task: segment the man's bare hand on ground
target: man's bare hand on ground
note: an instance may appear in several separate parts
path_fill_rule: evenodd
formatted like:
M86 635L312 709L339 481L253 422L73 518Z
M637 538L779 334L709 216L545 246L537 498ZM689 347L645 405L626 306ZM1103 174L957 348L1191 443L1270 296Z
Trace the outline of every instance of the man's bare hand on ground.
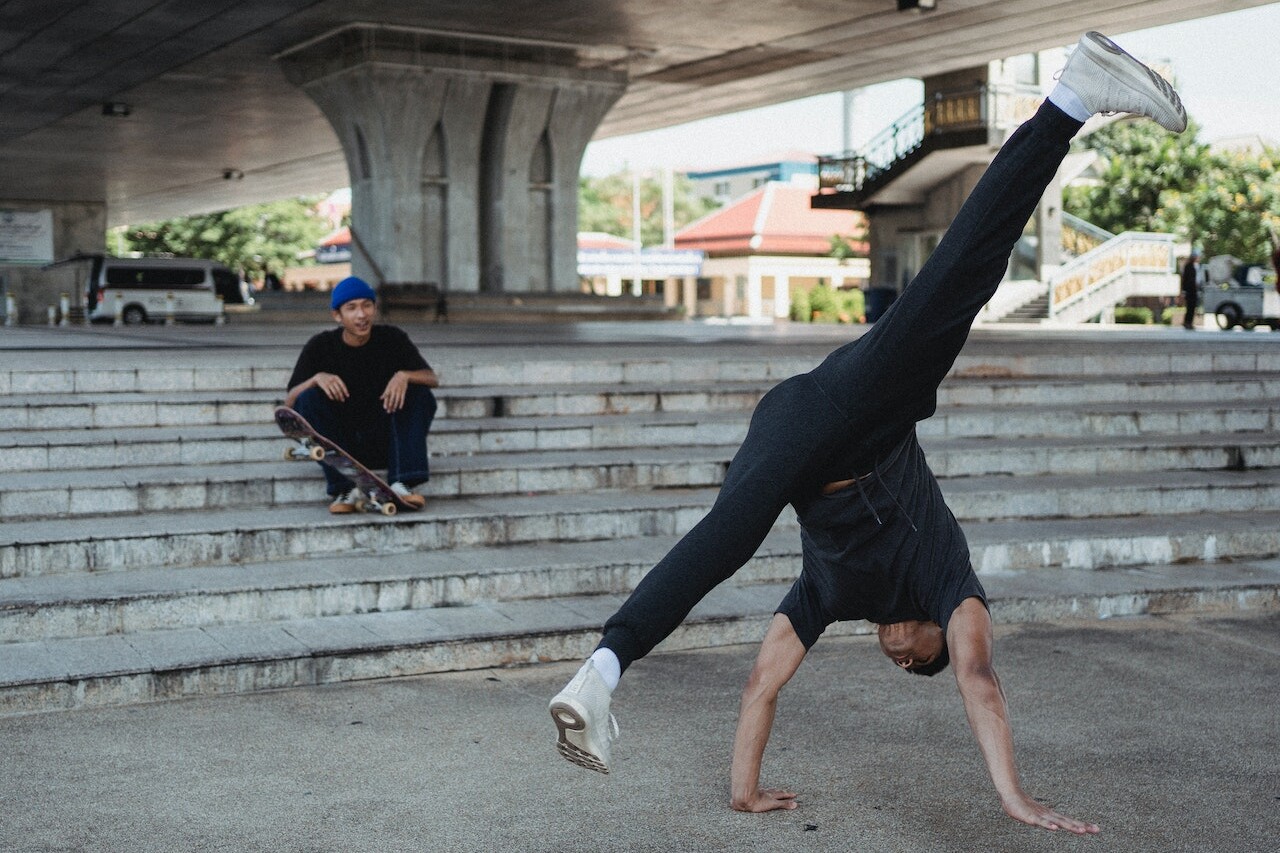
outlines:
M1002 803L1002 808L1011 818L1026 824L1054 831L1061 829L1080 835L1099 833L1100 827L1096 824L1081 821L1059 813L1024 795L1020 798Z
M791 810L797 808L796 793L780 789L758 789L754 796L741 800L735 798L731 802L731 807L735 810L745 812L758 813L776 810Z

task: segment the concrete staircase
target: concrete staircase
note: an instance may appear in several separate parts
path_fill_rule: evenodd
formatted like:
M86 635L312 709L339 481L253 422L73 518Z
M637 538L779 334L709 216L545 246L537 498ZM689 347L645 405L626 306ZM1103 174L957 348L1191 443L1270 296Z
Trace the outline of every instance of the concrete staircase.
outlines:
M600 349L511 363L472 349L452 356L431 441L433 474L425 513L329 517L318 472L311 463L287 463L269 414L288 375L291 354L264 366L221 368L183 365L0 371L0 713L20 713L574 658L591 650L601 624L648 569L706 511L758 398L779 379L812 366L820 356L812 345L729 350L677 343L643 358L615 357ZM1160 340L1108 354L1042 341L1007 356L992 348L964 356L941 391L938 414L919 427L923 444L967 536L998 620L1042 619L1190 609L1280 606L1280 348L1247 342L1219 355L1190 354ZM788 509L755 559L703 603L664 649L753 641L800 567L795 520ZM866 630L850 623L832 633Z
M996 322L1003 323L1015 323L1020 324L1040 322L1048 317L1050 299L1049 294L1045 292L1002 316Z

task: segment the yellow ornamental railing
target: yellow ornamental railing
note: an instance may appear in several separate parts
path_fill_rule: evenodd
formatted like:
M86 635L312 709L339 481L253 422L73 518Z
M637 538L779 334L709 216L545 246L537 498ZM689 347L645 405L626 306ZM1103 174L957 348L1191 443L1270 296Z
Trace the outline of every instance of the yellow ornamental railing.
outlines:
M1171 273L1175 270L1174 235L1133 232L1124 232L1066 264L1050 281L1050 316L1090 298L1125 276L1144 273Z

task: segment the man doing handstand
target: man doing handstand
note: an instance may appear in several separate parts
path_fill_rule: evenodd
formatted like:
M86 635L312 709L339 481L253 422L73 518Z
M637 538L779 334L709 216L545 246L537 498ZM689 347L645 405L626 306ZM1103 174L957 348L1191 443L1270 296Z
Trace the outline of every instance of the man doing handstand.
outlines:
M795 807L794 793L758 788L759 770L779 693L827 625L839 620L864 619L878 624L881 649L896 666L930 676L952 662L965 711L1006 814L1026 824L1081 833L1097 832L1099 827L1058 813L1023 792L1016 767L1006 701L992 663L992 626L983 589L971 566L966 539L945 502L916 438L915 424L935 412L937 388L951 368L981 307L992 297L1002 278L1012 250L1083 122L1096 112L1125 112L1149 116L1171 131L1183 131L1187 119L1178 96L1165 81L1097 32L1083 36L1047 102L1007 140L916 278L867 334L833 352L813 371L786 379L762 398L710 512L650 571L606 626L597 650L550 705L562 756L579 765L607 773L616 726L608 707L622 672L671 633L703 597L751 558L786 504L794 506L801 526L803 569L769 626L742 700L731 771L733 809L756 812Z

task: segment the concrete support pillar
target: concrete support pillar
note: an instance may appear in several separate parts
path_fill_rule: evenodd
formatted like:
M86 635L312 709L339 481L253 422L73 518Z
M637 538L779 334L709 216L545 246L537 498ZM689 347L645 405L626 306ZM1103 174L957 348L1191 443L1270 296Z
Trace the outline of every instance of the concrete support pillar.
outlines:
M550 47L410 30L355 25L280 55L287 76L308 93L326 115L344 148L351 180L353 230L360 242L353 247L353 272L381 283L433 282L453 292L577 292L577 183L582 152L599 122L625 89L626 73L598 66L598 55L586 56L587 48Z
M763 316L762 297L762 276L757 272L749 272L746 293L746 313L749 318L758 319Z
M774 313L775 318L782 319L789 319L791 298L790 287L790 275L777 274L775 278L775 290Z
M64 318L72 308L79 310L84 307L88 262L77 262L45 268L46 262L66 259L78 254L102 254L105 250L106 204L101 202L9 201L0 198L0 211L17 211L28 214L40 214L39 219L47 212L48 232L35 242L42 242L46 236L49 241L48 252L38 257L23 257L20 262L5 263L10 259L0 258L0 289L5 297L12 299L12 324L46 322L48 306L61 304L63 294L67 295L67 310L62 311ZM6 323L11 318L6 312Z
M1062 264L1062 187L1059 179L1056 175L1047 188L1036 210L1037 255L1038 279L1047 282Z

